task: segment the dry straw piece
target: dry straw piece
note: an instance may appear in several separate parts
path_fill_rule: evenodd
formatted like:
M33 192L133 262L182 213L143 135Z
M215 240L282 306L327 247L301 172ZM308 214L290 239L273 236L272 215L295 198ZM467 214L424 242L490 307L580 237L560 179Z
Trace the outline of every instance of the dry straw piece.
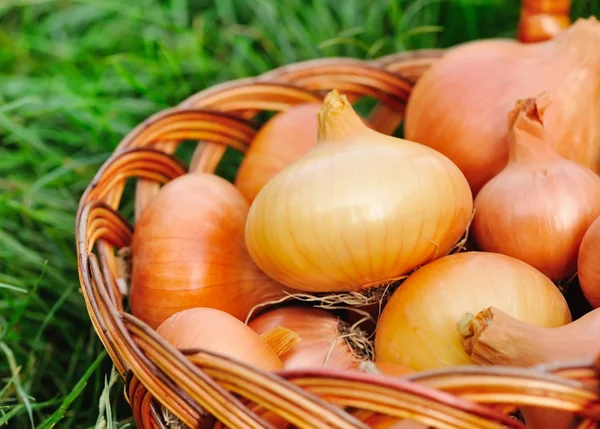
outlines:
M195 94L176 107L157 113L132 130L100 169L82 196L76 219L76 242L80 280L84 299L94 327L125 383L125 395L131 406L138 428L166 428L170 427L259 429L280 427L286 421L299 428L330 428L349 429L368 428L367 421L408 418L438 428L523 428L523 424L507 415L519 406L532 405L570 411L579 419L572 428L593 428L600 419L600 394L598 390L598 366L596 361L526 369L509 368L463 367L418 373L402 378L386 378L376 373L324 369L287 371L268 373L202 350L178 350L168 344L151 328L125 311L122 298L127 294L127 270L122 267L132 239L133 227L121 213L126 182L135 178L134 220L138 217L160 186L190 171L213 173L228 146L245 153L257 131L250 120L260 111L281 111L300 103L321 102L326 91L337 89L355 100L366 96L380 100L370 119L374 127L383 132L392 132L402 120L406 101L420 75L444 53L440 50L424 50L394 55L371 61L342 58L314 60L283 67L260 76L221 84ZM173 156L179 143L190 140L198 141L191 163L187 168ZM536 2L526 1L522 20L536 19L530 11L546 12L535 8Z

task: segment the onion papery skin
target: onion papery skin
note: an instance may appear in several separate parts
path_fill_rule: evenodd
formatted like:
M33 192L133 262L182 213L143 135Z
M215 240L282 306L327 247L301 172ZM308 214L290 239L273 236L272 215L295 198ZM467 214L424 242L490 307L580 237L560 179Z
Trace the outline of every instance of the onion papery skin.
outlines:
M275 353L260 337L257 333L252 330L241 321L222 311L210 308L193 308L176 313L163 322L157 329L157 333L173 346L182 350L201 349L222 355L261 369L269 371L278 371L284 368L283 363Z
M452 48L418 80L407 104L405 124L405 138L427 145L449 157L464 172L475 196L484 184L501 171L508 161L506 114L513 108L516 101L547 91L560 102L548 110L548 131L554 138L554 147L558 153L595 171L600 172L600 93L600 24L594 16L587 19L579 19L570 27L548 41L526 44L507 39L494 39L469 42Z
M315 103L307 103L295 106L272 117L258 132L252 142L240 165L234 184L251 204L262 187L267 183L280 171L300 158L317 144L317 114L321 108L321 104Z
M412 374L416 371L408 367L400 365L390 362L373 362L378 369L384 376L397 377L401 377Z
M547 327L558 327L570 322L571 316L565 299L552 282L538 270L519 260L505 255L483 252L465 252L447 256L430 263L414 272L393 294L383 311L378 324L375 342L375 361L396 363L418 371L473 363L464 350L457 325L465 313L477 313L483 308L494 306L518 319L536 326Z
M243 321L254 306L280 298L284 295L284 288L267 277L257 268L248 254L244 239L245 222L249 206L237 189L224 179L214 175L193 173L182 176L166 184L152 200L142 213L135 227L132 245L131 307L133 315L155 328L170 316L180 311L195 307L210 307L224 311Z
M263 334L277 327L281 327L289 329L298 335L301 339L299 343L280 357L284 364L286 369L313 368L323 367L327 368L348 369L356 367L359 360L352 351L349 345L343 337L347 333L340 332L340 319L325 310L306 307L282 307L265 312L248 323L249 327L259 334Z
M471 230L475 241L480 250L505 254L521 260L533 266L554 281L568 280L576 272L579 249L584 235L591 224L600 214L600 177L591 170L573 161L568 160L557 154L551 147L552 137L546 131L547 124L546 113L556 102L543 93L540 97L523 100L511 113L511 130L509 134L509 160L507 166L481 189L475 200L475 214Z
M581 289L588 302L595 308L600 307L600 217L595 219L586 232L582 240L578 256L578 276Z
M331 292L362 291L396 280L416 267L445 254L464 234L472 214L472 196L466 179L449 159L426 146L381 134L366 127L346 98L334 91L327 96L319 118L319 143L301 159L279 173L261 190L252 204L246 226L246 241L250 255L260 268L274 280L289 287L308 292Z

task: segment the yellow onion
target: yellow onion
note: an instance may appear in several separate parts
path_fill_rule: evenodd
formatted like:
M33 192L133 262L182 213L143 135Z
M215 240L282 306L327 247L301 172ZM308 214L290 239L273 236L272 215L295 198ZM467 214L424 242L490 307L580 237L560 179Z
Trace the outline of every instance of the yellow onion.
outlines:
M210 308L192 308L174 314L158 326L157 333L173 346L179 349L201 349L228 357L261 369L274 371L283 369L283 363L277 355L261 337L242 322L225 312Z
M517 258L535 267L552 280L560 280L570 277L576 272L578 252L583 236L590 225L600 214L600 177L590 169L562 157L551 147L552 137L547 131L547 113L554 103L546 93L536 98L530 98L518 103L510 115L509 160L505 168L482 188L475 200L475 214L472 226L473 237L480 250L501 253Z
M238 170L235 181L236 186L248 201L252 202L262 187L267 183L280 171L301 157L317 144L317 114L321 107L319 103L307 103L292 107L288 110L277 114L270 119L257 133Z
M284 288L270 279L259 270L247 253L244 238L245 222L249 206L243 197L233 185L220 177L208 174L187 174L166 184L152 200L142 213L136 225L132 242L131 308L133 314L154 328L176 312L195 307L210 307L225 311L240 319L245 319L249 312L256 306L284 296Z
M280 356L286 369L326 367L328 368L347 369L356 367L359 360L360 348L355 355L351 345L363 343L367 341L360 329L352 331L349 326L332 314L322 309L302 307L282 307L265 312L248 323L249 327L259 334L263 334L277 327L286 328L300 336L300 342L288 351Z
M465 313L477 313L483 308L493 306L522 321L538 327L558 327L570 322L571 316L565 299L552 282L538 270L519 260L502 254L482 252L465 252L447 256L430 263L414 272L393 294L385 307L379 320L375 341L375 361L392 362L418 370L422 370L473 363L464 351L457 325Z
M600 172L600 121L600 33L600 23L593 17L578 20L570 27L548 41L526 44L507 39L493 39L470 42L451 48L440 61L432 66L417 83L407 105L405 128L406 138L429 146L448 156L465 174L475 195L484 184L502 170L508 160L506 113L512 109L517 99L535 96L545 91L550 92L552 99L560 100L547 109L547 131L553 138L553 144L558 153L595 171Z
M246 226L246 243L251 257L266 274L284 285L309 292L328 292L361 291L393 281L418 266L446 254L465 232L472 213L472 197L468 184L459 169L444 156L425 146L379 133L367 127L353 109L347 98L333 90L327 95L318 120L319 143L301 159L280 172L259 193L251 206Z
M588 302L595 308L600 307L600 216L591 225L586 232L582 240L578 256L578 277L580 286L583 293Z

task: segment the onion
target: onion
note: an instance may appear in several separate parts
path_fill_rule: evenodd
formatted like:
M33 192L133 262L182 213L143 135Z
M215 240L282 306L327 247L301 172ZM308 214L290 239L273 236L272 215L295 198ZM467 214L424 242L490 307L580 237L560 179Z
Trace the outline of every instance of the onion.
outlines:
M297 334L301 339L300 343L284 354L280 356L286 369L323 367L341 369L348 369L356 367L360 358L356 355L364 352L358 346L367 342L362 332L349 326L329 312L320 309L303 307L282 307L266 312L249 322L248 326L259 334L263 334L277 327L287 328ZM357 354L353 351L353 347L357 350Z
M353 109L347 98L334 90L327 95L319 117L319 143L301 159L279 173L259 193L251 206L246 226L246 241L251 257L266 274L284 285L308 292L330 292L363 291L394 281L416 267L445 254L464 234L472 214L472 198L468 184L459 169L444 156L422 145L379 133L367 127Z
M558 327L571 321L571 316L565 299L552 282L536 269L521 261L505 255L482 252L465 252L447 256L430 263L414 272L393 294L383 311L378 324L375 342L375 361L396 363L418 370L422 370L473 363L461 345L461 337L456 327L462 316L468 312L474 313L489 306L494 306L523 321L539 327Z
M557 102L547 109L547 130L558 153L595 171L600 172L599 150L600 146L600 54L600 24L594 16L588 19L580 19L553 39L539 43L525 44L512 40L495 39L470 42L450 49L441 60L432 66L416 84L407 105L405 127L406 138L429 146L448 156L466 175L475 196L485 183L501 171L508 161L506 113L512 109L517 99L535 96L547 90Z
M268 121L264 125L256 135L240 166L234 183L248 201L252 202L262 187L267 183L280 171L301 157L317 144L317 114L321 107L319 103L309 103L295 106L286 111L277 114Z
M210 307L225 311L239 319L244 319L253 307L285 296L283 287L275 283L259 270L248 255L244 241L244 228L249 205L236 188L230 183L220 177L208 174L186 174L166 184L152 200L142 213L136 225L132 243L132 269L131 306L133 314L154 328L170 316L182 310L197 307Z
M592 307L596 308L600 307L600 264L598 263L600 259L600 216L591 225L586 232L582 240L578 256L578 278L581 289L585 297Z
M582 239L589 226L600 214L600 177L588 168L559 156L551 146L552 137L547 132L547 112L554 105L546 93L535 99L531 98L520 102L510 115L509 158L507 166L481 189L475 200L475 214L472 226L473 237L480 250L501 253L517 258L535 267L552 280L562 280L572 276L577 271L577 256Z
M280 370L284 368L283 362L260 336L239 320L225 312L210 308L193 308L176 313L163 322L157 329L157 333L173 346L179 349L201 349L228 357L263 370L272 371Z

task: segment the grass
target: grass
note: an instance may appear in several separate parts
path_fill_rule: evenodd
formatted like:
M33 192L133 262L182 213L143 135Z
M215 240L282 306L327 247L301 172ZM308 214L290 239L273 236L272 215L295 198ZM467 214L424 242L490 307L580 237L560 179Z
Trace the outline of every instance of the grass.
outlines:
M41 428L134 427L122 395L122 384L111 373L111 364L89 321L79 289L73 238L74 216L80 195L94 173L129 129L152 113L175 104L195 92L219 82L263 72L279 65L310 58L339 55L368 58L403 50L447 46L480 37L513 36L519 5L516 0L405 1L401 0L136 0L5 0L0 3L0 357L0 423L13 428ZM575 1L573 16L600 15L598 1Z

